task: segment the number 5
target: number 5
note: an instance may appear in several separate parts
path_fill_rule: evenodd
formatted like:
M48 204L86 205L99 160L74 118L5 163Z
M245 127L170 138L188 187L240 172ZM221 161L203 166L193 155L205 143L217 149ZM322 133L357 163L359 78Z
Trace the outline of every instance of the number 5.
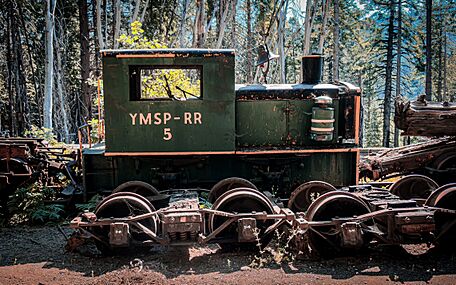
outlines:
M169 128L164 128L164 134L163 139L167 141L172 139L171 129Z

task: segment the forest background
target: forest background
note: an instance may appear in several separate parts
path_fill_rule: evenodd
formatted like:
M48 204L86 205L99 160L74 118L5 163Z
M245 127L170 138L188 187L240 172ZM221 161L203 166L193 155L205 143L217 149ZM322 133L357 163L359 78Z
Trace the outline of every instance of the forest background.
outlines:
M99 82L101 78L100 49L141 47L200 48L232 48L236 50L236 83L257 83L260 79L260 73L256 64L256 48L266 43L271 51L281 57L272 62L267 83L299 83L301 55L317 52L325 56L324 81L347 81L362 87L363 126L362 139L363 147L386 146L397 146L405 143L393 125L394 101L397 96L412 98L424 93L429 101L454 101L456 97L456 1L452 0L229 0L50 0L37 1L0 0L0 19L3 24L0 29L0 134L14 136L26 134L34 129L44 127L52 130L60 141L76 142L78 127L87 123L97 123L99 110L97 106Z

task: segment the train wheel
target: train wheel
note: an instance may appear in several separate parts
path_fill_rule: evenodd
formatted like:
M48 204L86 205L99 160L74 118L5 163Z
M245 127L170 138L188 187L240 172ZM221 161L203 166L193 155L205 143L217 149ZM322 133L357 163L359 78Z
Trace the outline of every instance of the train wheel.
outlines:
M413 174L401 178L394 183L390 188L390 192L395 195L405 200L414 199L427 199L432 192L439 187L437 183L429 177L423 175Z
M436 226L436 239L435 243L440 246L448 247L452 249L456 248L455 244L456 238L456 219L454 215L440 212L436 212L434 217ZM443 186L433 192L426 202L427 206L442 208L452 210L456 210L456 184L452 183Z
M311 203L320 196L328 192L338 190L333 186L327 182L319 181L310 181L305 183L304 183L299 186L291 193L290 198L288 204L288 208L295 212L305 212L308 208Z
M245 179L236 177L231 177L222 180L215 184L209 192L208 201L213 204L221 195L230 190L237 188L252 188L250 189L258 190L258 188L251 182Z
M321 196L311 204L307 212L307 219L310 221L330 221L334 218L348 218L365 214L370 212L369 207L361 200L356 196L351 193L337 191L327 193ZM341 244L342 242L340 233L336 226L324 226L312 227L308 232L308 239L311 249L323 257L329 257L337 255L347 253L347 249L342 248ZM362 245L367 244L367 239L365 238ZM351 248L350 253L359 248Z
M119 192L111 195L102 200L96 208L95 213L98 219L121 218L133 217L143 214L151 213L156 210L149 201L139 194L126 192ZM104 254L122 253L131 249L132 248L114 248L109 245L109 236L110 226L101 226L98 228L94 228L93 233L99 237L102 241L96 241L97 248ZM130 226L130 231L131 239L140 243L150 239L149 236L136 227ZM157 217L151 217L137 222L146 227L150 230L155 233L157 232Z
M116 188L114 189L112 193L127 192L135 193L140 195L144 197L149 197L154 196L159 194L158 190L156 188L149 184L145 182L139 181L129 181L120 185Z
M274 213L273 205L269 199L265 195L258 191L250 188L236 188L226 192L216 200L212 207L213 210L222 211L232 213L239 213L266 212L268 215ZM231 243L223 243L219 245L225 250L230 249L235 249L236 247L249 248L255 248L257 242L249 243L238 243L237 240L238 232L237 223L234 222L219 233L216 237L232 241ZM263 236L264 231L274 222L272 220L264 221L257 221L256 225L259 231L258 236L260 243L265 245L270 241L270 237ZM210 215L208 224L209 230L211 233L224 223L229 218L218 215Z

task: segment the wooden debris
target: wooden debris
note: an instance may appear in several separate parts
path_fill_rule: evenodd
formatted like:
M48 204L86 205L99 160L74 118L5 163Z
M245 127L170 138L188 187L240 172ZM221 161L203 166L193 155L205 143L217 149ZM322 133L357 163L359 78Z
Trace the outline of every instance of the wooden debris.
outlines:
M416 101L411 101L397 100L395 104L396 108L394 121L397 127L404 132L400 135L417 136L456 136L456 103L444 102L427 102L424 97L424 95L420 95Z

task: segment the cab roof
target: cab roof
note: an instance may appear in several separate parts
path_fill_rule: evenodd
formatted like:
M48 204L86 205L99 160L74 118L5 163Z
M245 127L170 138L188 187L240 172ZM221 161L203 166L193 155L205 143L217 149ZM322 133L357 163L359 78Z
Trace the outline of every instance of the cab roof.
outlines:
M101 50L100 52L103 57L138 57L155 55L158 57L162 56L165 57L185 57L218 56L235 56L235 49L205 49L191 48L181 49L170 48L168 49L109 49Z

